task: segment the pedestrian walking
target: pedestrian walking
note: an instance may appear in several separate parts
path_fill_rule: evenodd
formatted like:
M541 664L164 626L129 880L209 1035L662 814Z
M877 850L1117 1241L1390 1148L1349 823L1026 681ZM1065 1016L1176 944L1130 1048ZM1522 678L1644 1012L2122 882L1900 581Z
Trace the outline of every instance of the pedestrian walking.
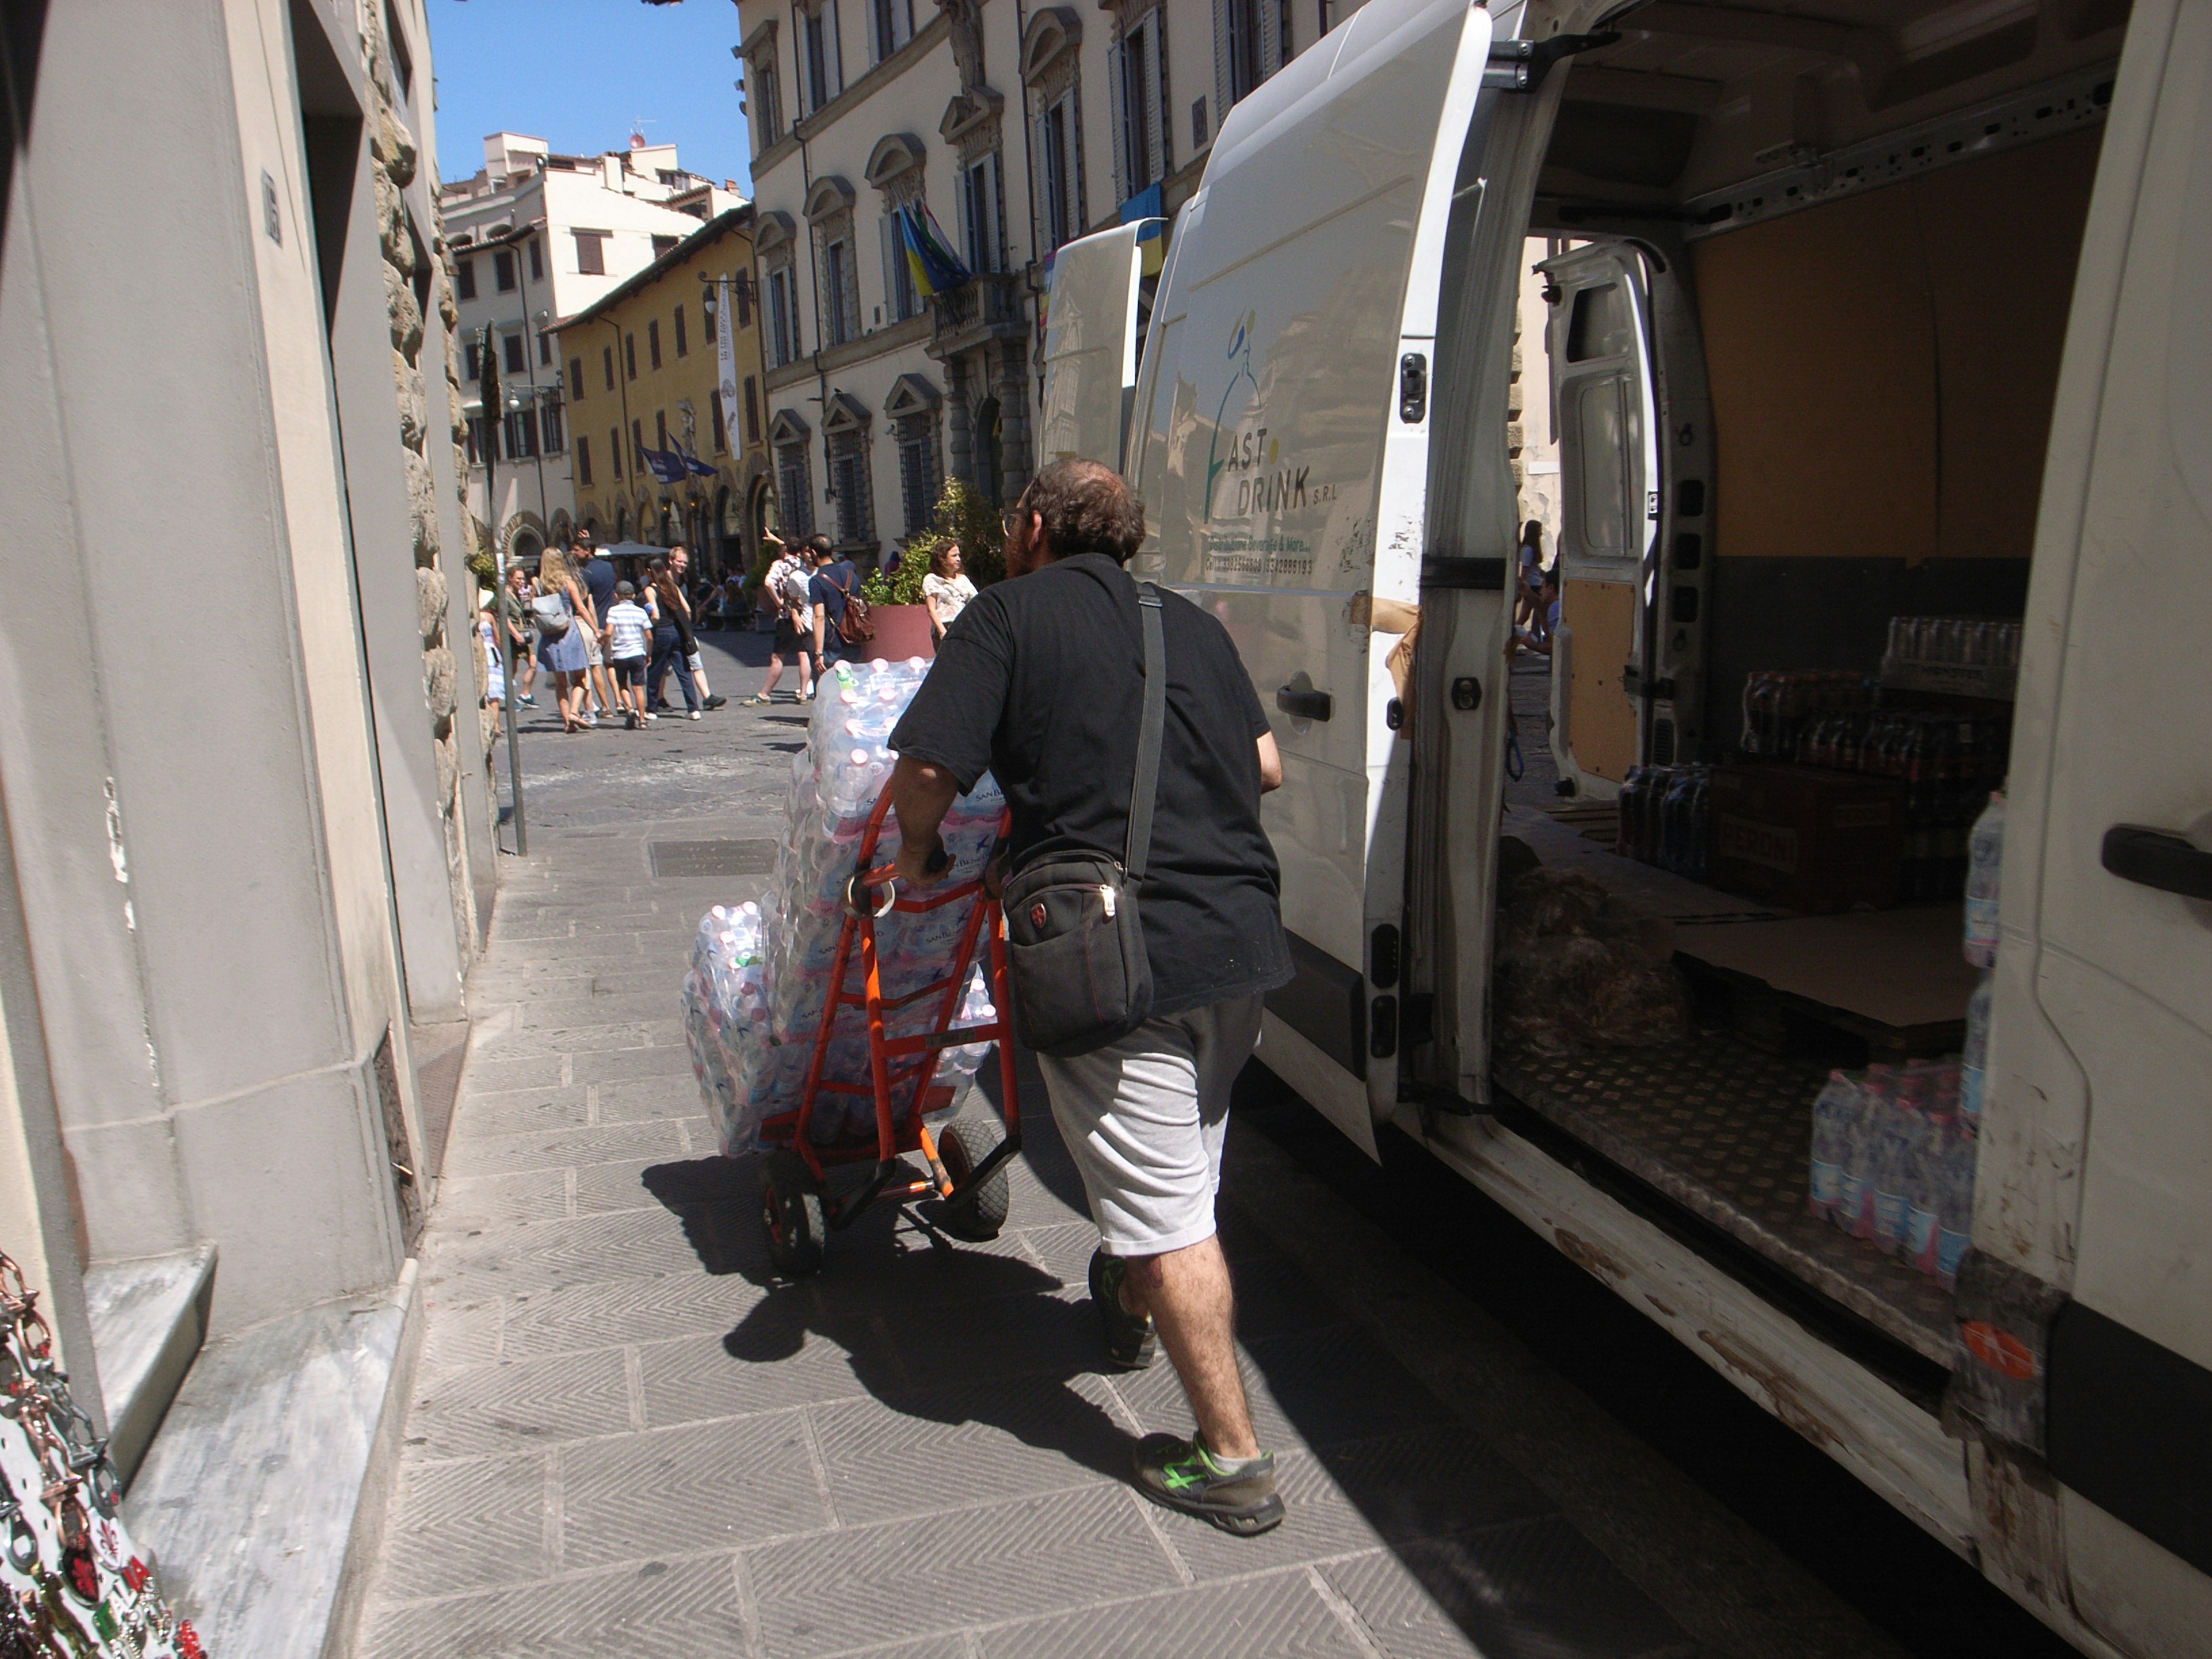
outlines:
M1124 1035L1040 1058L1054 1117L1080 1172L1101 1241L1088 1276L1111 1362L1139 1369L1164 1345L1198 1424L1194 1438L1148 1435L1134 1449L1134 1480L1145 1497L1243 1535L1267 1531L1284 1517L1272 1456L1256 1443L1237 1363L1231 1279L1216 1237L1215 1203L1231 1083L1256 1045L1263 994L1293 977L1279 914L1278 866L1260 817L1260 796L1282 781L1270 726L1226 630L1209 613L1169 591L1142 588L1122 568L1143 538L1142 505L1118 475L1096 463L1069 460L1044 468L1009 515L1008 580L966 605L889 743L899 756L890 785L901 836L897 877L911 889L935 884L939 823L957 794L991 770L1012 807L1009 927L1046 931L1046 904L1021 910L1023 874L1062 860L1123 873L1151 981L1149 1009ZM1016 1009L1030 1020L1033 988L1066 988L1061 1012L1095 1008L1096 989L1055 987L1045 959L1017 955ZM1158 774L1147 834L1138 787L1148 751ZM1147 722L1147 683L1164 688L1164 708Z
M652 616L636 602L636 589L629 580L617 580L613 591L613 603L607 614L605 655L629 729L641 729L646 721L646 682L649 646L655 632Z
M506 586L498 597L498 612L503 633L502 649L511 648L517 669L516 703L534 708L533 685L538 670L530 621L531 578L529 573L518 564L509 567Z
M506 701L506 678L501 636L501 626L497 601L489 601L479 609L477 629L483 674L483 705L494 708L502 708Z
M811 697L813 676L807 648L811 632L802 634L799 621L807 608L806 591L810 575L805 562L771 532L763 532L763 539L775 551L762 585L763 601L771 610L774 629L767 675L759 693L745 700L745 706L763 706L772 702L774 691L782 674L784 653L790 653L796 658L799 681L798 700L803 703Z
M684 695L688 719L699 720L701 700L683 659L684 641L688 635L688 619L684 617L685 603L666 560L654 560L648 575L653 605L652 661L647 677L643 711L650 719L666 705L661 695L665 678L672 668Z
M815 568L808 585L808 599L811 617L811 635L815 653L814 670L817 684L830 663L831 650L842 641L839 629L848 607L859 585L857 572L850 561L837 556L826 535L816 534L808 541Z
M931 555L931 569L922 580L922 593L930 617L933 640L942 641L945 631L977 592L972 580L965 575L962 551L957 542L947 542Z
M1534 637L1542 638L1544 631L1540 591L1546 576L1542 566L1542 526L1540 520L1525 521L1518 544L1516 613L1514 623L1516 629L1526 628Z
M613 562L594 547L590 531L578 532L578 550L580 558L575 573L590 596L599 627L586 641L591 690L599 712L611 714L620 702L612 694L604 654L604 618L614 602L614 590L620 575Z
M711 692L696 633L693 597L688 582L690 562L688 549L681 543L671 547L667 562L682 603L679 625L684 671L690 675L697 690L699 706L709 711L726 704L727 697ZM660 687L656 684L655 692L665 701Z
M538 665L553 677L556 701L565 732L584 729L585 682L590 662L585 641L599 630L588 595L574 575L567 558L559 549L548 546L542 554L530 609L538 635Z

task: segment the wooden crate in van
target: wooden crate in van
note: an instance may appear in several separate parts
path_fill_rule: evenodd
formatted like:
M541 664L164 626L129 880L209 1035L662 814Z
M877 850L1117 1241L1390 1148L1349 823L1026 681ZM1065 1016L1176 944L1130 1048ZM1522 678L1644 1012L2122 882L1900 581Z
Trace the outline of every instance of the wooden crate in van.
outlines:
M1903 827L1904 787L1896 781L1789 765L1716 767L1711 777L1709 880L1713 886L1794 910L1819 913L1892 906L1898 902Z

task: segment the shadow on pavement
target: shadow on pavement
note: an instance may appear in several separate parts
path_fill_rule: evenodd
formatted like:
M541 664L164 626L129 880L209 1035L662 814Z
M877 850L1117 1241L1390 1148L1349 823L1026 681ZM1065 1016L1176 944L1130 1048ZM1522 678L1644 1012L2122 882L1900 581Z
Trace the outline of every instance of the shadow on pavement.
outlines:
M1255 1428L1277 1456L1291 1514L1284 1527L1261 1541L1229 1539L1199 1523L1163 1519L1167 1535L1200 1581L1307 1563L1357 1610L1388 1653L1632 1659L1686 1651L1686 1636L1532 1486L1273 1243L1254 1212L1288 1200L1239 1182L1232 1160L1219 1212L1222 1243L1232 1265ZM1188 1408L1170 1364L1105 1377L1099 1335L1085 1288L1085 1265L1095 1243L1079 1178L1054 1129L1033 1061L1024 1054L1017 1079L1027 1110L1015 1210L1007 1235L988 1244L957 1243L933 1226L926 1206L878 1206L833 1238L824 1273L795 1284L776 1277L762 1237L753 1160L711 1158L647 1168L642 1182L676 1217L708 1273L740 1275L765 1292L721 1344L736 1364L811 1371L841 1361L869 1396L892 1413L936 1425L977 1424L1115 1482L1128 1480L1132 1415L1138 1431L1190 1432ZM896 1478L944 1481L944 1504L994 1502L1010 1447L955 1440ZM1255 1109L1280 1085L1257 1066L1237 1091ZM996 1097L996 1066L984 1066L980 1093ZM1051 1212L1024 1229L1024 1202ZM1028 1484L1053 1478L1031 1466Z

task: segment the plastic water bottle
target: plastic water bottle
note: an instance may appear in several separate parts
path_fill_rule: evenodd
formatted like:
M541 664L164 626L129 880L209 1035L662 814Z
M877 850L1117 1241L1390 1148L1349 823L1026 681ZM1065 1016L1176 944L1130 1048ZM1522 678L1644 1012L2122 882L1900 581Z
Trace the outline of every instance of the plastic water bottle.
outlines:
M1984 972L1970 1000L1967 1011L1965 1045L1961 1059L1960 1109L1963 1119L1978 1131L1984 1100L1989 1030L1993 995L1993 974Z
M1928 1122L1914 1100L1902 1095L1887 1108L1876 1137L1873 1232L1875 1243L1886 1253L1895 1253L1904 1247L1915 1168L1915 1152L1926 1133Z
M1808 1208L1814 1216L1832 1218L1842 1200L1845 1164L1849 1157L1852 1128L1862 1106L1858 1085L1842 1070L1831 1071L1827 1081L1814 1104Z
M1959 1133L1956 1119L1939 1113L1927 1121L1915 1145L1904 1243L1905 1258L1920 1272L1933 1277L1936 1271L1944 1164L1943 1156L1951 1138Z
M1999 937L1999 890L2006 811L2003 792L1992 792L1989 803L1973 825L1969 845L1969 866L1966 892L1964 954L1967 962L1985 970L1995 965Z
M1935 1276L1947 1288L1955 1285L1960 1265L1970 1241L1978 1139L1963 1122L1942 1149L1939 1184L1939 1208Z
M1837 1224L1856 1237L1873 1238L1875 1231L1875 1163L1880 1130L1890 1110L1894 1085L1894 1069L1886 1066L1869 1066L1859 1084L1860 1107L1856 1115L1850 1120L1841 1190L1834 1216Z

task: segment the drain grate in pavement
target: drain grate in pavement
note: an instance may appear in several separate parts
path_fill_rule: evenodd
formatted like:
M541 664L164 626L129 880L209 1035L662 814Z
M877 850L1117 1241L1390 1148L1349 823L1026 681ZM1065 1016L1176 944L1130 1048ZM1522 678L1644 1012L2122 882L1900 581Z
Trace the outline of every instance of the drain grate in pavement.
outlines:
M770 875L775 872L777 844L770 839L657 842L647 843L652 873L658 878L682 878Z

